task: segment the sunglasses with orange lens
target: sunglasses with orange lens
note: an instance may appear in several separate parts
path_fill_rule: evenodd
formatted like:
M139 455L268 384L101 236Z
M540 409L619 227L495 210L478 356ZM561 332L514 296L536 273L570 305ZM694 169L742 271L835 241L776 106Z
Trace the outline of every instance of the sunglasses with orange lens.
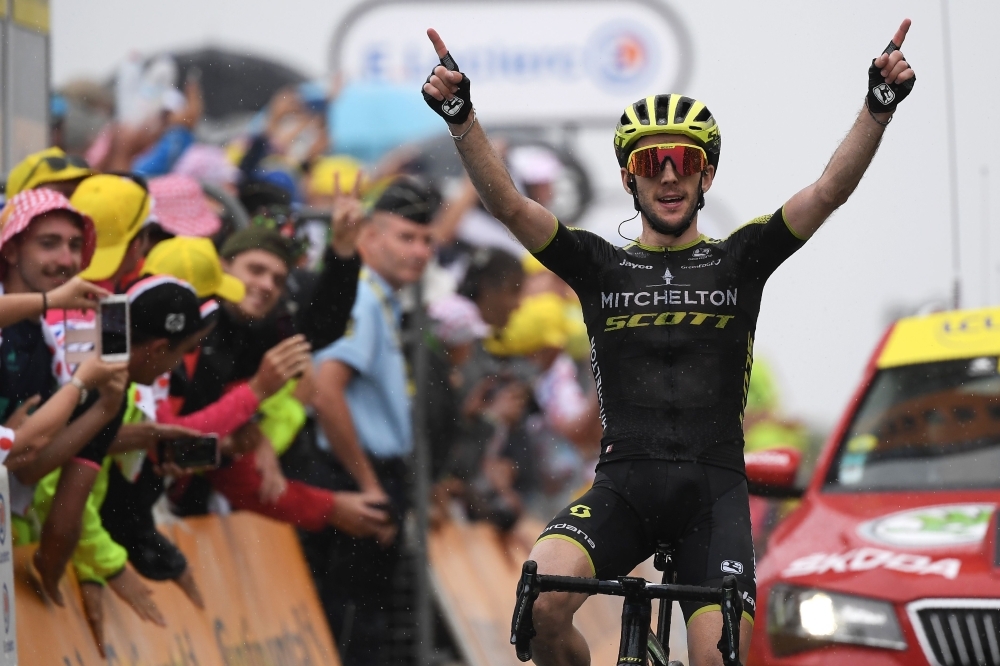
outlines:
M698 173L704 170L708 164L707 155L701 147L696 145L671 143L652 145L636 149L630 154L626 166L627 171L636 176L650 178L658 176L662 172L666 160L670 160L679 176L687 176Z

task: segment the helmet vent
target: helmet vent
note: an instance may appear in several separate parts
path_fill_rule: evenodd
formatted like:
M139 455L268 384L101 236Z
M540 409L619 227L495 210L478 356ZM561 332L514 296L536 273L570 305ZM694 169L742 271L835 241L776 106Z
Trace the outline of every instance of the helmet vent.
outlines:
M674 116L674 124L683 124L683 123L694 102L691 98L686 97L682 97L677 105Z
M631 124L631 121L627 115L627 114L623 113L620 119L619 124L623 127L627 126Z
M656 124L661 125L668 124L668 116L670 100L670 95L658 95L656 97L655 110Z
M636 103L634 107L641 124L649 125L649 116L646 102L647 101L643 100Z
M694 118L695 122L704 122L708 120L712 115L708 108L704 107L700 113Z

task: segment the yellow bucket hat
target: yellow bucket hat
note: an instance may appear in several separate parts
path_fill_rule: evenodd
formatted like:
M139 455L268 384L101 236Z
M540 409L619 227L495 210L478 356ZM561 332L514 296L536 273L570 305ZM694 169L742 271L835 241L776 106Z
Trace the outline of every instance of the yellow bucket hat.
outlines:
M97 235L97 248L89 267L79 275L84 279L92 281L110 278L118 269L129 245L140 230L150 213L151 201L147 190L134 180L119 175L95 175L83 181L70 199L73 206L93 219Z
M158 243L147 257L142 270L143 275L170 275L186 282L194 288L199 298L206 298L216 296L235 303L241 302L245 295L245 286L240 280L224 272L215 248L210 239L180 236Z
M12 169L7 180L5 192L8 201L22 191L33 189L44 184L86 178L94 173L85 160L75 156L69 156L58 147L53 147L28 155Z

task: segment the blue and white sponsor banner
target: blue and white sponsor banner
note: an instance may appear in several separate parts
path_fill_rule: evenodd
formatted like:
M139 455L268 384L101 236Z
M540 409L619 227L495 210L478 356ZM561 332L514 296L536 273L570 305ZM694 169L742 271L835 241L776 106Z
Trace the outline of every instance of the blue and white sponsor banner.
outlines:
M339 26L331 50L331 70L346 82L390 83L410 87L416 93L438 60L426 35L426 28L436 28L460 66L472 81L472 99L491 123L515 123L613 121L627 104L647 94L682 91L692 69L691 40L679 17L666 4L652 0L386 0L359 5Z
M0 609L2 609L2 633L0 633L0 666L16 666L18 662L16 632L12 543L12 532L10 502L10 485L6 467L0 464Z

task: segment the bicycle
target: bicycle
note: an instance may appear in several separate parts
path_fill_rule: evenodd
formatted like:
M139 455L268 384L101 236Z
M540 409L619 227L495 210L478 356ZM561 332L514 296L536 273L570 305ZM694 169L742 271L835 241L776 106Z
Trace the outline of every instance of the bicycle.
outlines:
M532 619L533 604L539 593L553 591L620 596L624 597L620 645L617 666L645 666L647 657L652 666L684 666L678 661L669 661L669 636L673 601L718 602L723 612L722 635L718 644L725 666L740 666L739 655L740 620L744 607L733 575L725 576L721 587L676 585L671 547L660 544L654 558L654 568L663 572L661 584L652 583L642 578L623 576L614 581L588 578L537 574L537 563L529 559L524 563L517 591L517 600L512 621L510 642L515 646L518 659L524 663L531 659L530 641L535 635ZM659 599L657 630L652 633L650 626L653 599Z

